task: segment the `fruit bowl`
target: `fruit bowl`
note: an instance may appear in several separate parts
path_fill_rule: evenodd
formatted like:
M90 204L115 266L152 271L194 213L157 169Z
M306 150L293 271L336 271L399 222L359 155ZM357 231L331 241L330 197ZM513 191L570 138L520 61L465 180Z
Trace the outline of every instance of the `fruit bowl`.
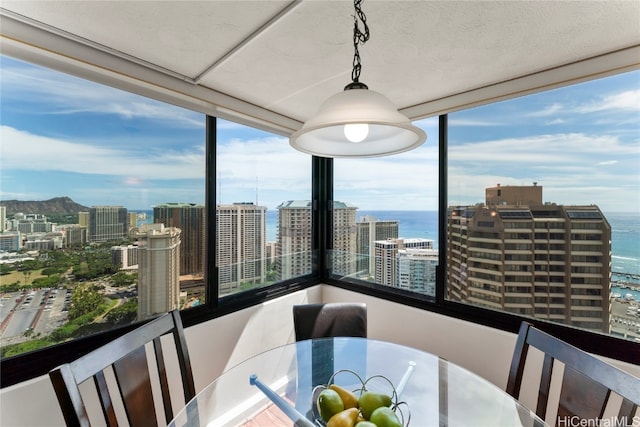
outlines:
M364 379L355 372L350 370L339 370L332 374L326 384L316 386L313 390L311 405L313 417L316 424L321 427L356 426L361 422L363 427L378 427L382 426L401 427L410 427L410 411L407 403L399 400L399 392L389 379L381 375L375 375ZM351 384L348 386L341 386L335 383L338 376L340 376L340 384Z

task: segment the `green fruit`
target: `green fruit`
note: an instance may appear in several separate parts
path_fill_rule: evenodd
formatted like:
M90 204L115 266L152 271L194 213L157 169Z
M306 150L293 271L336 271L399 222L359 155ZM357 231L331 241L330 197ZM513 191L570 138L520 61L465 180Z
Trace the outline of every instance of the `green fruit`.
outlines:
M387 407L391 406L392 401L390 396L384 394L367 391L364 391L359 398L358 404L361 410L363 417L370 421L370 417L374 410L381 407Z
M355 427L377 427L376 424L373 423L369 421L361 421L356 424Z
M370 421L378 427L402 427L402 423L396 414L391 408L387 407L380 407L375 409L371 415Z
M322 419L326 422L334 415L344 410L344 405L342 400L337 392L331 389L325 389L319 394L317 402L318 409L320 413Z

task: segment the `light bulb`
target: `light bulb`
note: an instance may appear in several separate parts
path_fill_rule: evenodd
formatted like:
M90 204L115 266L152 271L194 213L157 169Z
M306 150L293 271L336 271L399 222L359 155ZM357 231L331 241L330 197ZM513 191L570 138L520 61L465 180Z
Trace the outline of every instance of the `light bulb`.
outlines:
M354 124L346 124L344 127L344 134L347 139L348 140L353 143L358 143L363 141L367 137L369 132L369 128L368 124L364 123L358 123Z

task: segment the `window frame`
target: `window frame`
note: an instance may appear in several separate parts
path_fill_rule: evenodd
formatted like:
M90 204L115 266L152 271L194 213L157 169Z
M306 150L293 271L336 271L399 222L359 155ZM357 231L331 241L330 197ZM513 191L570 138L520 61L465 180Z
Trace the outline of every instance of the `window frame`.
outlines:
M319 284L332 286L485 326L517 334L521 321L527 320L538 328L591 353L629 363L640 365L640 344L632 341L540 320L526 318L510 313L491 310L446 300L445 295L447 200L447 159L448 115L440 115L438 124L439 166L439 199L438 206L439 264L436 271L436 299L400 289L396 289L354 279L342 280L331 277L329 266L333 227L331 223L333 199L333 159L311 156L312 248L314 252L313 274L292 279L267 287L218 298L218 277L215 260L215 221L208 221L206 259L209 260L205 279L207 290L206 303L201 306L181 311L184 326L188 327L220 317L251 306ZM74 360L140 325L134 324L32 352L4 359L0 363L0 389L49 373L55 366ZM216 186L215 153L217 130L215 117L206 115L206 157L205 198L207 218L215 218L216 210L215 190Z

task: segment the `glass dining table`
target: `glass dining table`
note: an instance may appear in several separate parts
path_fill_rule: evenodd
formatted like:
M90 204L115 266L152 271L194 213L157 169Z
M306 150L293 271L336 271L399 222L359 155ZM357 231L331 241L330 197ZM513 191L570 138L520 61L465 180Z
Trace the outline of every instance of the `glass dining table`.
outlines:
M251 358L228 370L208 385L179 412L168 426L173 427L194 426L211 427L218 426L269 427L286 426L323 426L314 410L317 393L331 382L358 394L364 389L393 396L393 406L404 427L453 426L542 426L547 425L531 411L501 389L479 376L438 356L402 345L365 338L344 338L340 337L301 341L272 349Z

